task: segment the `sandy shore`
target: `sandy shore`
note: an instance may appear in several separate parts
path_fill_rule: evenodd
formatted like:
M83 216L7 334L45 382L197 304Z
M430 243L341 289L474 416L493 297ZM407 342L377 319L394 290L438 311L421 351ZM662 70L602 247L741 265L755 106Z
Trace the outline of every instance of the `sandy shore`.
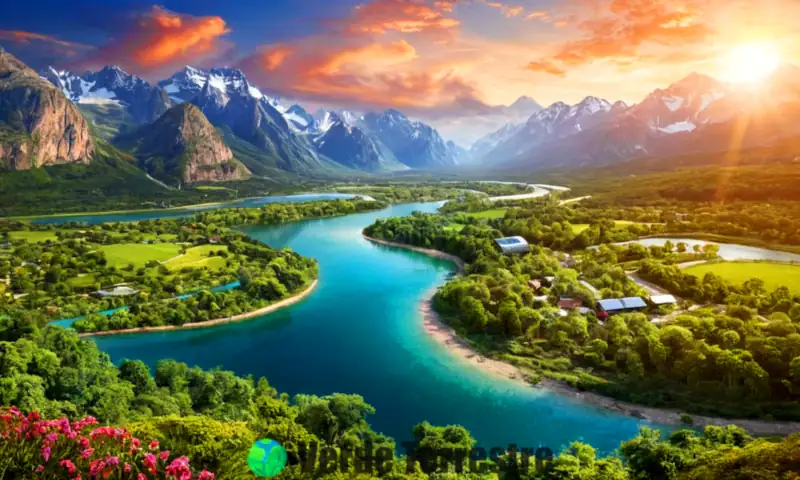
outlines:
M426 332L445 347L452 354L462 359L466 362L489 373L520 382L535 388L545 389L556 394L574 399L586 404L649 421L656 424L685 426L680 417L680 412L643 406L619 401L612 398L589 392L580 391L565 384L546 378L536 385L528 384L525 374L520 368L502 361L485 357L474 351L467 341L462 338L450 327L446 325L432 308L433 289L421 302L420 308ZM733 424L741 427L758 436L773 435L787 435L800 432L800 422L774 422L746 419L729 419L694 415L690 415L693 420L692 427L702 428L709 425L724 426Z
M466 264L462 259L454 255L437 250L424 248L373 238L362 234L364 238L377 244L388 246L419 252L435 258L449 260L457 266L459 273L464 273Z
M426 332L448 350L452 354L469 364L491 374L512 380L570 398L603 409L649 421L655 424L666 425L687 426L681 420L679 411L647 407L620 401L594 393L581 391L563 383L545 378L535 385L528 383L524 371L507 362L485 357L476 352L465 339L459 336L452 328L445 324L432 307L432 298L438 288L433 288L423 299L420 305L420 311ZM756 436L779 435L783 436L800 431L800 422L775 422L747 419L732 419L695 415L691 415L693 422L691 427L700 428L711 425L717 426L736 425L745 429ZM416 251L438 258L443 258L451 261L458 266L460 274L464 272L465 263L459 258L444 252L370 238L365 235L368 240L384 245Z
M317 285L318 280L314 280L305 290L291 297L269 305L257 310L233 316L200 322L192 323L187 323L181 326L172 326L172 325L152 327L144 327L120 330L81 333L80 337L104 336L137 333L141 333L184 329L205 328L224 324L248 319L268 314L299 302L309 295Z

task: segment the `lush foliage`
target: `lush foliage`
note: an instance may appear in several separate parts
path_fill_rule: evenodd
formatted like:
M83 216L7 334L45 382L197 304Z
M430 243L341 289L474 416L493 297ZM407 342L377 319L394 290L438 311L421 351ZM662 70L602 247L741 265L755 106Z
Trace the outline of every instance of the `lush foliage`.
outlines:
M153 440L144 443L123 428L98 427L96 418L90 417L71 422L65 417L55 420L42 420L36 411L24 415L15 407L11 407L8 412L0 415L0 451L2 455L0 462L0 476L15 478L23 478L34 473L37 478L97 478L134 479L138 480L168 478L187 480L212 480L216 475L204 469L195 476L186 456L176 456L168 450L159 450L159 441ZM33 469L29 466L39 463Z
M784 287L767 293L763 281L754 278L738 286L711 274L699 279L676 267L676 263L716 257L715 246L690 249L684 244L656 247L603 245L575 253L574 259L544 248L575 248L585 241L577 242L568 222L588 219L585 207L575 208L546 200L526 202L521 207L509 208L503 218L485 219L466 214L486 206L473 200L446 205L447 215L422 215L380 220L365 229L365 235L450 252L468 261L467 275L450 280L435 296L435 308L480 351L519 365L532 382L547 377L618 398L647 405L673 407L700 413L787 419L799 419L800 384L792 372L800 348L800 298ZM649 316L643 313L619 315L602 322L591 312L583 314L554 307L562 297L577 298L585 307L593 308L596 299L648 295L625 271L638 268L638 275L688 300L709 306L703 309L671 313L665 307L648 309ZM614 242L622 236L647 231L657 213L644 210L628 213L626 217L643 223L618 227L607 217L614 210L608 209L588 230L586 241ZM522 256L502 256L492 239L509 235L523 235L532 245L530 254ZM464 226L459 229L450 228L455 222Z
M317 276L316 262L288 250L274 250L227 226L248 224L270 224L312 217L339 215L378 208L386 204L355 199L297 204L271 204L259 209L232 209L204 212L188 218L166 219L124 223L109 223L90 227L77 224L53 226L8 222L0 227L7 242L7 254L0 258L0 274L9 278L6 295L0 295L0 304L7 308L27 310L43 310L53 319L87 316L72 325L83 332L185 324L229 317L256 310L305 289ZM124 296L101 295L97 292L122 283L137 293ZM106 312L127 305L129 309Z

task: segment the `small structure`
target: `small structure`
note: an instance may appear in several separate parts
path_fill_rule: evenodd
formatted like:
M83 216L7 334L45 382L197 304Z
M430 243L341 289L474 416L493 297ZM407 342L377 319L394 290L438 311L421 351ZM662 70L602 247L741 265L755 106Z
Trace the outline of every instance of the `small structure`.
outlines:
M540 291L542 287L542 283L541 280L535 279L537 280L528 280L528 283L527 281L529 287L536 292Z
M556 282L556 277L554 276L545 276L544 279L546 285L551 286L555 284Z
M626 297L621 299L622 304L624 305L626 311L636 311L647 308L646 302L640 297Z
M561 296L558 302L559 308L566 309L578 309L582 307L582 303L580 299L572 297L565 297Z
M643 299L639 297L626 297L619 299L609 299L599 300L597 303L598 318L606 318L608 315L642 310L648 306Z
M654 295L649 297L649 301L653 306L674 305L678 303L676 298L673 295L665 294L663 295Z
M132 295L138 293L138 291L126 285L117 285L112 288L107 290L103 289L93 292L97 295L101 297L114 297L127 296Z
M209 238L208 239L209 243L212 244L219 244L221 239L220 236L214 236Z
M517 236L506 237L495 239L495 241L499 246L504 254L510 254L525 253L529 252L529 245L523 237Z

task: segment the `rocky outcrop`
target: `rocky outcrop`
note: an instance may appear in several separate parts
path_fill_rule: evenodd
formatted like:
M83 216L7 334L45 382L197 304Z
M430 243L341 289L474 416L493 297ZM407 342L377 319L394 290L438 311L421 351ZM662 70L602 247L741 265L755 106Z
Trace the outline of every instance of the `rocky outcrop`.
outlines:
M0 162L5 169L21 170L62 163L89 163L94 150L94 145L87 122L78 110L60 91L15 57L0 48Z
M225 144L215 128L194 104L185 103L173 107L153 123L143 126L135 132L120 139L120 144L134 151L141 167L152 176L168 183L177 184L239 180L249 176L248 170L235 159L231 150Z

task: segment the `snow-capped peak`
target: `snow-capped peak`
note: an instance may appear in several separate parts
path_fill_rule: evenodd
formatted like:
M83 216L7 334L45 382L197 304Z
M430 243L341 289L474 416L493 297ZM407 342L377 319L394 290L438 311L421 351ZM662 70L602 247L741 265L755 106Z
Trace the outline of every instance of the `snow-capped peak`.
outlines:
M265 96L257 87L249 83L244 73L238 69L227 67L206 70L186 65L184 69L176 73L170 78L158 83L167 93L173 101L180 102L189 101L196 96L208 85L210 94L223 104L227 104L232 95L246 95L258 100Z

